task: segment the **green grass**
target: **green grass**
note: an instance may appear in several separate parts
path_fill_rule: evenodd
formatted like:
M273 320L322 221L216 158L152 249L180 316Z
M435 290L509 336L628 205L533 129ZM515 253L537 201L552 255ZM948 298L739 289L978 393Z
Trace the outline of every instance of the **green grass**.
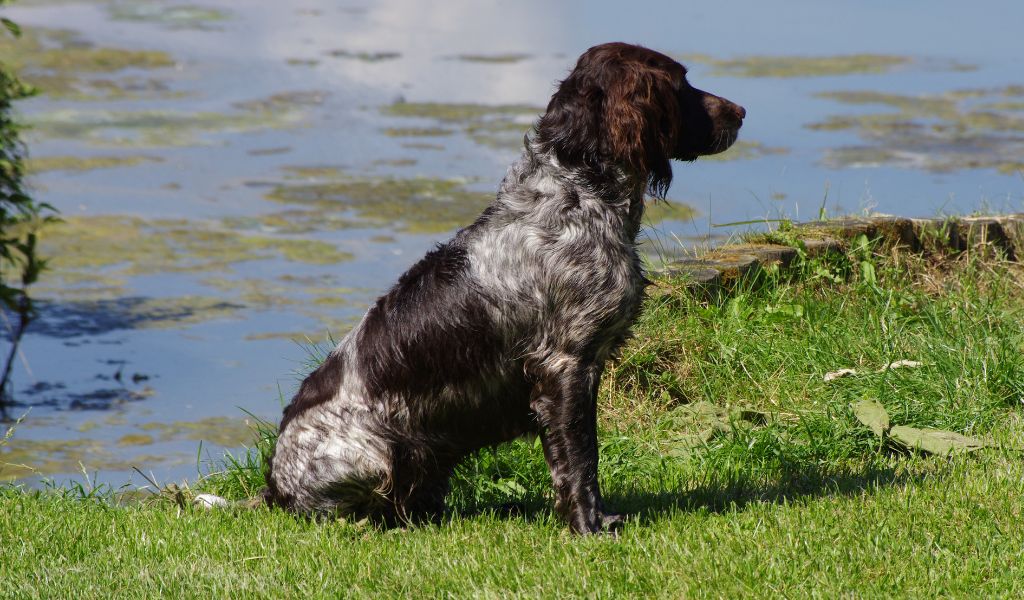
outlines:
M107 495L75 490L28 491L0 487L0 596L107 596L112 589L125 596L248 596L665 597L1019 597L1024 590L1024 475L1021 409L1024 394L1024 270L978 251L957 257L900 255L862 241L846 256L801 263L793 277L770 273L717 300L701 299L676 280L658 280L633 339L606 373L601 398L601 478L608 505L632 515L620 537L574 538L551 512L550 480L537 442L524 440L480 452L459 467L449 502L454 511L442 524L389 530L361 523L308 521L271 509L199 512L186 504L194 490L171 490L146 502L116 503ZM888 446L855 419L849 405L865 397L880 401L896 424L947 429L985 439L992 447L965 456L927 457ZM219 464L194 487L241 499L262 486L261 454L273 445L272 427L265 429L253 450ZM861 374L825 383L824 374L850 366ZM878 372L879 367L906 358L924 366ZM522 505L522 514L507 515L501 506Z

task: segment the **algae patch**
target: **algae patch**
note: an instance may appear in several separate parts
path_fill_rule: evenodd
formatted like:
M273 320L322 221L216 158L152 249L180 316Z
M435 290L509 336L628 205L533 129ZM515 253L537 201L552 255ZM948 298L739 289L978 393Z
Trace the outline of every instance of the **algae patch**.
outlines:
M151 422L138 425L137 430L122 434L112 442L91 438L63 440L41 440L21 439L16 436L0 443L0 481L9 481L25 477L51 475L99 471L127 471L134 467L143 469L155 465L184 464L194 458L194 454L176 453L143 454L128 458L122 458L125 448L151 446L155 444L183 440L207 442L227 447L239 447L254 440L254 432L248 420L225 417L210 417L196 421ZM123 426L123 422L106 424L110 426Z
M442 125L444 130L456 128L476 143L491 147L506 149L521 148L525 134L529 131L534 121L543 111L542 107L521 104L491 105L463 103L409 102L396 102L381 108L381 113L386 116L410 119L424 119L436 121ZM419 127L393 127L384 131L390 135L404 137L423 135L428 131L433 135L443 135L438 132L442 127L427 128Z
M452 129L437 127L389 127L382 130L384 134L390 137L442 137L451 135L456 132Z
M140 164L156 162L163 162L161 158L152 156L140 155L130 156L92 156L88 157L68 156L52 156L32 157L27 163L27 171L31 173L37 173L53 171L75 171L79 172L111 168L136 166Z
M300 179L316 179L320 181L281 184L268 194L269 200L308 207L259 217L263 226L273 225L280 218L280 225L303 229L338 227L386 227L398 232L417 233L442 233L472 223L494 198L494 192L480 192L469 189L465 180L422 177L402 178L391 176L371 176L351 174L338 167L325 166L289 167L285 170ZM688 221L697 213L691 206L678 202L656 202L648 205L644 218L651 222L669 220ZM388 242L389 237L373 239Z
M95 45L76 32L62 29L26 28L19 39L0 35L0 54L7 65L17 72L23 80L51 96L81 99L106 99L145 96L167 97L170 93L159 81L134 74L110 79L110 75L118 75L127 70L157 70L173 66L175 62L169 54L154 50L133 50Z
M170 423L156 422L145 423L139 426L140 430L157 434L161 442L180 440L190 440L207 442L227 447L236 447L253 441L255 437L253 428L248 420L225 417L210 417L196 421L175 421ZM146 434L135 434L141 437L153 438Z
M214 143L215 136L230 133L242 133L299 126L305 121L309 108L321 104L328 94L320 91L292 91L236 103L230 112L190 112L175 110L136 110L62 109L34 114L29 119L33 134L42 137L80 140L95 146L134 147L159 147L199 145Z
M139 22L157 24L169 29L215 30L220 22L227 21L231 15L223 10L192 5L173 5L169 6L158 2L141 2L134 0L130 2L116 2L109 6L108 11L113 20L120 21Z
M408 149L418 150L441 151L445 150L445 146L438 144L423 142L402 142L401 147Z
M701 157L699 161L721 161L744 160L759 158L767 156L786 154L789 152L789 148L765 146L759 142L754 141L738 140L729 149L722 153Z
M41 250L53 258L38 287L42 296L55 300L47 310L55 327L66 326L75 331L83 330L108 331L112 329L156 326L160 323L190 324L198 320L231 314L241 306L222 300L192 296L160 299L132 297L126 286L132 277L160 274L216 273L220 276L232 272L234 264L250 261L283 261L313 265L329 265L351 260L353 255L323 241L263 233L240 233L225 222L175 219L145 219L131 216L103 215L99 216L69 216L62 222L45 228L40 235ZM306 215L312 226L315 215Z
M152 445L155 441L152 436L145 434L126 434L117 439L117 445L122 447L126 446L147 445Z
M649 223L654 224L664 221L670 220L675 221L691 221L698 213L692 206L678 201L658 200L647 200L644 215L644 220Z
M394 158L390 159L377 159L372 162L373 167L410 167L418 164L418 160L411 158Z
M884 107L884 112L849 115L834 115L805 127L818 131L852 131L866 143L830 149L824 163L836 167L850 167L888 165L924 169L936 172L949 172L967 168L990 168L1005 174L1013 174L1024 168L1024 116L1013 108L1017 98L1024 97L1024 90L1019 86L1008 86L1003 88L954 90L943 94L908 95L865 91L844 91L821 93L819 97L850 105Z
M342 49L336 49L324 53L330 57L356 60L364 62L373 63L394 60L401 57L401 53L392 51L357 51Z
M0 481L10 481L26 477L76 473L102 471L126 471L136 466L141 467L159 464L185 464L191 458L183 453L162 453L158 455L140 455L129 458L119 458L120 450L115 454L110 445L100 440L87 438L70 440L26 440L15 437L0 445Z
M285 61L289 66L293 66L314 67L320 64L320 61L316 59L303 58L299 58L289 58Z
M531 58L531 55L523 53L508 53L506 54L460 54L450 57L456 60L473 63L500 64L506 64L517 63Z
M883 54L860 53L847 55L819 56L770 56L758 55L724 59L702 54L687 54L679 57L685 62L709 65L712 75L740 77L774 77L778 78L835 76L842 75L884 73L913 66L945 70L971 70L973 66L951 61L921 60L906 56Z
M353 175L337 170L332 172L322 172L324 181L312 183L281 184L266 196L270 199L280 203L303 205L315 209L326 219L336 216L346 219L356 218L365 227L385 227L412 233L441 233L473 221L493 197L493 193L474 191L467 189L465 180L422 177L402 178L388 176L372 177Z
M201 145L214 143L217 134L249 132L298 126L304 121L305 113L298 105L284 106L256 101L252 103L236 105L236 111L227 113L209 112L189 112L174 110L138 110L132 111L63 109L32 115L28 122L32 125L32 134L43 137L80 140L92 145L104 147L164 147Z
M509 105L489 105L468 103L396 102L382 108L381 112L387 116L424 118L453 123L464 123L506 116L510 117L523 116L535 117L542 112L544 108L534 106L517 104Z
M43 230L40 239L42 251L53 258L40 286L40 318L30 329L34 334L65 338L129 329L180 328L214 319L237 318L243 309L259 309L298 304L297 313L320 320L323 307L347 306L350 289L323 283L294 285L297 280L232 279L236 264L253 261L296 263L313 266L327 266L354 259L353 255L326 241L261 232L240 232L228 222L175 219L147 219L131 216L106 215L86 217L76 215ZM134 278L153 275L170 276L177 274L207 274L202 283L217 289L220 294L184 294L171 296L149 297L132 293L129 284ZM325 220L313 209L304 216L311 231Z
M51 265L56 272L101 269L108 275L136 276L158 272L189 272L230 271L233 264L244 261L271 259L281 259L310 264L331 264L352 259L352 255L339 250L333 245L323 241L267 235L239 234L214 222L179 219L147 219L131 216L104 215L100 216L71 216L47 229L40 235L43 251L53 258Z
M229 279L214 277L204 279L202 283L223 292L230 292L251 307L265 309L287 306L305 307L310 305L321 306L344 307L353 305L352 295L366 291L354 288L326 285L328 281L316 278L302 278L287 275L272 279L259 279L251 278Z

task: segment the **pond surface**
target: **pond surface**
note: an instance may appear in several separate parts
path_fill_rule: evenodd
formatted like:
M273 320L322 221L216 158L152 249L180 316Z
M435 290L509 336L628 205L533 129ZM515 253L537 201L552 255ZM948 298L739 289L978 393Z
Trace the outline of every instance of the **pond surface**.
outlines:
M677 165L669 204L651 210L644 248L653 259L684 253L758 225L720 226L741 222L870 212L915 216L1024 209L1024 82L1020 67L1023 3L991 1L983 11L953 1L820 3L541 2L306 1L281 3L25 0L2 10L27 30L20 42L0 41L0 56L45 93L19 106L28 122L35 195L59 208L66 221L43 239L53 267L37 290L43 315L28 335L16 371L16 416L26 415L0 454L0 479L85 478L111 484L145 484L136 467L160 483L196 478L198 464L250 440L247 418L276 421L307 363L309 344L340 337L382 291L429 247L472 219L492 195L526 132L580 52L593 44L615 40L638 42L676 56L690 67L692 84L742 103L749 112L738 146L718 158Z

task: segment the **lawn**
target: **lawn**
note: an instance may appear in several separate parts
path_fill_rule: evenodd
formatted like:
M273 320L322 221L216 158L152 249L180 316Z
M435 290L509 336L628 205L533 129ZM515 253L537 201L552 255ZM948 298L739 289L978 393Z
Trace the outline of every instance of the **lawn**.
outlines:
M551 512L550 482L537 440L524 440L480 452L459 468L449 501L453 513L440 524L387 530L366 522L311 522L268 508L202 511L187 502L199 489L243 499L261 486L260 454L274 441L265 431L249 453L227 458L189 488L166 490L143 501L85 489L30 491L11 486L0 488L0 597L211 597L567 597L837 597L1020 597L1024 592L1024 486L1022 405L1024 393L1024 269L984 247L959 254L909 254L860 238L841 254L799 261L790 270L768 270L723 294L708 296L672 278L657 278L634 338L606 372L601 397L601 478L608 505L631 515L620 536L574 537ZM986 445L980 450L931 455L876 433L855 415L855 403L882 405L893 425L960 433ZM827 379L842 368L857 372Z

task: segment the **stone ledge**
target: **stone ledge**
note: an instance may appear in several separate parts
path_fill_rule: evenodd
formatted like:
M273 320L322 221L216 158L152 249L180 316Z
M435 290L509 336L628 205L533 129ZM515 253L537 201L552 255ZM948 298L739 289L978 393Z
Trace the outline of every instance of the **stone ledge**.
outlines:
M964 252L979 246L995 247L1009 260L1017 261L1024 260L1024 213L999 216L921 219L887 216L840 219L805 223L795 226L792 235L796 242L794 246L766 243L748 243L732 244L713 249L698 258L677 260L667 264L654 274L684 279L686 285L706 294L715 294L732 288L735 283L773 265L783 269L788 268L801 251L808 257L818 257L830 253L846 251L850 240L862 234L873 240L879 239L890 246L912 252Z

